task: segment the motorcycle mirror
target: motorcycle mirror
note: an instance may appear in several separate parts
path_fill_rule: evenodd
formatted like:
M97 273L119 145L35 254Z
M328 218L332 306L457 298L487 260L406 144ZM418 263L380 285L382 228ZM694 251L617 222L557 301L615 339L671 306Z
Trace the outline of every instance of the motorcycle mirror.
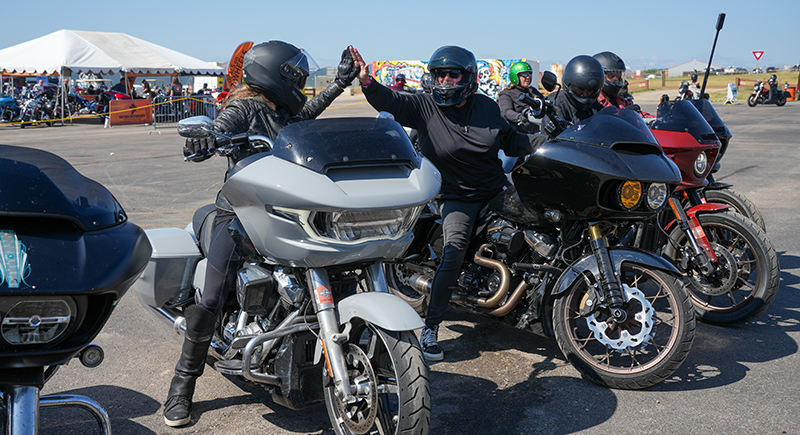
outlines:
M637 104L634 104L627 106L626 109L637 111L641 111L641 109L639 105Z
M553 72L549 71L545 71L542 75L540 82L543 88L547 90L548 92L552 92L555 88L557 83L557 77Z
M722 29L724 22L726 14L724 13L720 13L718 17L718 20L716 24L716 30L718 31Z
M210 135L209 131L212 130L213 122L208 116L195 116L178 121L178 132L180 136L191 138L204 138Z

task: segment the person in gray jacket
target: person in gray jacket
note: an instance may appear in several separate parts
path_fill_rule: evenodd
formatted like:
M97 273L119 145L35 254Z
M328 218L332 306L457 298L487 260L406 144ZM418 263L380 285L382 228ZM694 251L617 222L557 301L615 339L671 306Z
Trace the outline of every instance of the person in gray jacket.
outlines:
M228 96L224 110L214 122L214 130L230 136L243 133L266 136L274 140L283 127L294 122L317 118L354 79L358 73L349 48L344 50L336 80L308 102L304 90L306 79L316 64L308 54L291 44L280 41L270 41L253 46L245 55L243 65L242 86ZM170 387L163 412L165 423L173 427L187 425L191 420L192 399L197 378L203 373L207 353L215 328L216 318L233 283L241 258L227 229L230 222L236 217L224 195L218 192L212 239L206 257L208 262L202 299L198 304L189 306L184 313L186 321L185 339ZM184 154L190 161L201 162L214 155L215 138L187 139L184 148ZM243 152L229 156L230 166L251 154Z

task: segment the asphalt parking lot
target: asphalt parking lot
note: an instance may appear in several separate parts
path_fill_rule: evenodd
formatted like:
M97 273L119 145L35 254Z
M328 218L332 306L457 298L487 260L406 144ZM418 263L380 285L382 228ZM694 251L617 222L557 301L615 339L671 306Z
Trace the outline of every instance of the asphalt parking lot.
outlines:
M504 326L495 320L451 309L439 335L447 359L430 367L433 405L431 434L661 434L800 434L800 358L797 351L800 340L800 220L800 192L798 132L800 103L792 102L783 107L715 104L717 110L734 135L717 180L733 184L760 209L781 264L781 289L772 307L759 320L734 329L698 324L693 350L678 371L669 380L643 391L608 390L585 381L564 359L555 341ZM144 310L132 292L126 295L95 342L105 349L106 360L98 369L86 369L76 361L61 369L46 386L41 394L85 394L100 403L110 415L114 434L332 434L323 405L295 412L274 404L265 390L209 371L198 381L193 422L188 427L176 429L165 427L160 413L182 339ZM99 121L65 126L16 128L0 125L0 144L42 148L60 155L87 176L105 185L119 199L132 221L146 229L186 226L196 208L212 201L221 184L226 162L215 158L201 164L184 163L180 151L183 141L173 129L148 126L122 126L105 129ZM100 432L86 411L43 409L41 434L88 434ZM323 117L376 116L360 95L340 97ZM658 96L641 94L636 99L643 109L654 114Z

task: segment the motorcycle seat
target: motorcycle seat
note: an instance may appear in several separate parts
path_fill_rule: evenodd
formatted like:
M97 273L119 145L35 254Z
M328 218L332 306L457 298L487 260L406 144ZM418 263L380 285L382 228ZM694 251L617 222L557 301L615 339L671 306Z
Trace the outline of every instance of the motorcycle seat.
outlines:
M200 246L200 249L204 256L208 251L214 227L213 223L216 213L216 206L212 203L203 206L194 212L192 223L192 227L196 238Z

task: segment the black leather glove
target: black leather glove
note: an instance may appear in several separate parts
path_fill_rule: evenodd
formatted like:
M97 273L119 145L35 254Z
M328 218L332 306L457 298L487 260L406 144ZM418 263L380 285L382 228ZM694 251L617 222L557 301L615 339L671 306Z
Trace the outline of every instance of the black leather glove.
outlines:
M208 137L199 139L195 138L187 138L183 149L184 157L191 157L188 160L195 162L201 162L208 159L214 155L214 151L216 144L215 138L213 135Z
M360 72L360 67L354 64L354 60L350 51L350 46L343 51L341 60L338 66L337 76L334 82L342 89L343 89L350 85Z

